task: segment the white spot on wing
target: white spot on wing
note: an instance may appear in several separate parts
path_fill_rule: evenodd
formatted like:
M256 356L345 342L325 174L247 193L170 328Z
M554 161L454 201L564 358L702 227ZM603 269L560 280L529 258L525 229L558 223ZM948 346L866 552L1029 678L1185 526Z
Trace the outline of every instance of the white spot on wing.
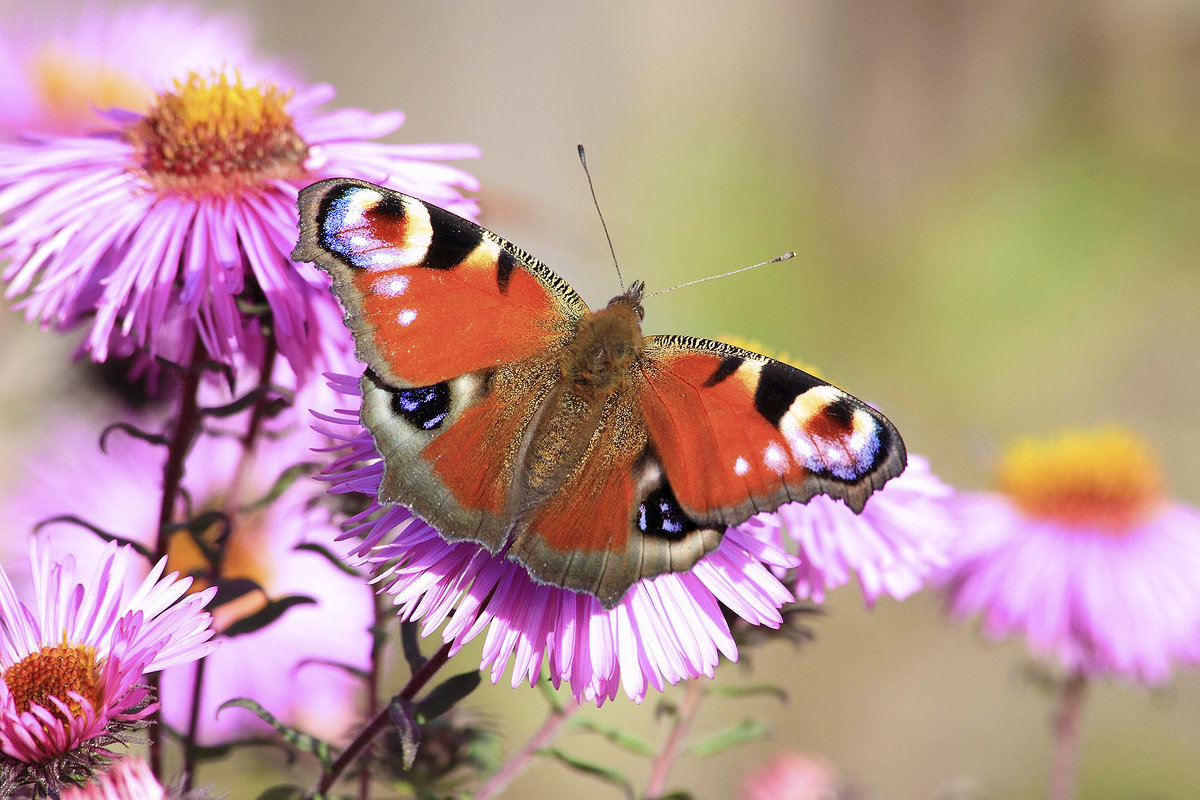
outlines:
M373 285L373 291L377 294L389 297L398 297L406 291L410 278L406 275L388 276L377 279Z
M736 475L741 476L747 474L750 468L749 464L745 458L741 456L738 456L734 465L734 471Z
M397 319L400 324L404 326L410 325L417 318L417 311L413 309L404 309L397 315Z
M769 469L778 474L784 474L788 469L788 458L786 452L776 443L772 443L763 450L763 463Z

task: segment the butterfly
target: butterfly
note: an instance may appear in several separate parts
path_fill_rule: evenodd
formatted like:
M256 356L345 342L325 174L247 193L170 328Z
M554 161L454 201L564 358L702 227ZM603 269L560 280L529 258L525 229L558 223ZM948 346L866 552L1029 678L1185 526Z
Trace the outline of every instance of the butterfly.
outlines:
M521 565L538 582L592 595L607 609L618 604L633 584L656 575L687 570L719 545L725 529L783 504L825 493L860 513L869 496L906 467L905 447L895 427L878 411L834 386L787 364L729 344L688 336L647 336L641 333L643 282L638 282L593 313L568 283L542 262L484 227L416 198L359 180L334 178L315 183L299 192L300 234L292 260L313 262L329 274L366 370L361 379L361 419L385 465L377 496L382 503L403 504L436 528L445 540L474 542Z

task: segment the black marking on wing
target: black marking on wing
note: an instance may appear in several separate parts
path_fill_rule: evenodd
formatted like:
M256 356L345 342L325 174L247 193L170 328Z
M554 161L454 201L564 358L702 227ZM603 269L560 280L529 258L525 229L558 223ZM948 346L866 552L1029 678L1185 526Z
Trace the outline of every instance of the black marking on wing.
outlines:
M797 396L815 387L826 385L826 382L781 362L772 360L765 363L759 374L759 382L755 392L754 403L755 407L763 417L777 427Z
M848 396L843 395L825 406L824 413L833 421L848 431L853 426L853 418L856 407L855 402Z
M702 527L684 512L675 497L670 485L664 480L661 484L647 495L639 505L635 522L639 530L646 535L667 538L681 538L690 532Z
M427 431L438 428L450 412L450 393L448 384L444 382L435 385L405 389L392 389L392 398L391 405L394 412L405 419L411 425Z
M715 386L734 374L745 360L742 356L730 355L722 358L717 368L709 378L705 381L704 386L709 387Z
M497 284L499 289L502 294L507 294L509 284L512 275L518 264L516 259L508 250L501 249L497 263Z
M449 270L463 262L471 252L477 248L482 241L482 235L477 227L462 224L461 218L437 207L426 204L425 206L429 214L432 231L432 239L425 258L421 266L431 269Z

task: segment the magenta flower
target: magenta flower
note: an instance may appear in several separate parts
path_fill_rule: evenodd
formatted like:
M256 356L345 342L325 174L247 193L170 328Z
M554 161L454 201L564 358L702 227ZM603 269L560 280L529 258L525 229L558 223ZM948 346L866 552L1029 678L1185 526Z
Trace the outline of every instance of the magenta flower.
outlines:
M62 329L86 325L85 351L97 362L133 347L149 359L161 356L180 363L192 363L197 336L207 358L236 367L245 358L257 365L266 349L263 328L270 329L281 353L301 380L339 361L328 352L350 350L326 277L313 266L293 264L287 257L295 237L297 189L323 176L353 176L388 184L470 216L476 208L459 191L478 187L472 175L436 161L478 156L473 145L390 145L368 141L396 130L404 121L401 113L372 114L361 110L317 111L334 93L328 85L287 92L273 84L247 85L237 75L192 73L159 95L146 115L116 111L107 116L120 125L117 134L91 137L42 137L32 142L0 143L0 257L10 261L4 274L10 298L18 296L27 318Z
M721 609L722 604L750 623L777 628L783 623L779 608L793 598L770 569L795 566L796 560L748 530L729 528L720 546L688 572L661 575L635 585L615 608L606 611L593 596L533 582L524 568L471 543L446 543L435 530L400 506L381 506L375 503L353 519L350 534L361 537L356 553L383 570L379 580L404 620L421 621L423 636L444 625L440 637L456 651L486 630L481 666L496 683L512 663L511 686L536 682L545 664L553 685L569 684L576 698L601 705L622 690L639 703L651 688L661 691L666 685L701 675L712 676L719 654L735 662L739 653ZM334 493L356 492L374 497L383 471L368 433L361 429L355 410L345 410L324 419L341 427L342 452L328 469ZM358 392L355 378L335 377L336 386L349 395Z
M74 557L52 564L47 549L35 544L30 554L35 600L32 607L19 600L6 572L0 568L0 756L0 790L29 782L54 791L61 779L74 780L88 777L95 768L113 757L108 745L126 740L126 734L153 710L154 702L142 681L143 675L200 658L213 650L211 617L202 610L215 592L211 590L184 597L192 579L164 576L165 558L133 590L125 584L132 549L107 545L91 578L77 582Z
M962 533L947 580L949 610L956 616L981 615L984 632L989 636L1024 635L1033 654L1052 660L1073 675L1088 677L1119 677L1149 685L1167 680L1174 664L1200 658L1200 512L1164 497L1164 474L1147 446L1128 431L1112 430L1063 434L1053 440L1021 440L1008 451L997 472L1000 492L963 495L956 507Z
M214 15L188 5L91 3L67 10L28 5L5 8L0 24L0 138L9 140L23 131L71 135L114 129L114 122L96 114L97 109L123 108L143 113L149 109L155 94L170 85L171 80L194 70L205 70L225 64L238 64L241 74L251 81L285 78L285 72L253 55L249 24L234 14Z
M238 513L221 565L224 579L253 579L271 599L303 594L316 602L297 606L263 629L227 640L207 660L197 738L207 744L266 726L256 717L236 707L217 714L217 706L234 697L251 697L287 723L332 740L346 734L355 719L355 697L361 682L343 671L311 662L332 660L365 669L370 645L367 630L372 623L370 589L317 554L294 549L303 542L335 550L339 528L322 508L311 503L321 486L302 476L271 503L257 511ZM152 546L158 518L158 495L146 490L161 483L164 450L118 433L107 438L107 454L98 450L96 433L78 420L65 419L57 431L22 468L25 479L15 484L0 505L14 532L23 535L48 517L73 514L109 532ZM264 497L285 469L314 458L311 448L328 443L306 427L276 436L296 414L286 414L272 421L270 434L260 437L252 462L237 490L242 504ZM234 437L201 436L189 457L185 485L194 513L223 508L229 498L233 467L241 457L240 442ZM187 726L191 708L193 668L165 670L160 697L165 720L181 731ZM56 551L69 551L82 563L94 563L105 549L100 539L68 522L46 525ZM218 632L263 606L264 594L255 592L214 610L214 627ZM182 533L170 541L168 568L186 573L206 566L187 535ZM296 398L306 417L308 403L326 403L327 387L313 383ZM243 415L223 423L231 431L244 427ZM138 564L130 569L139 580L145 569ZM63 485L76 487L64 496Z
M59 800L164 800L167 796L163 788L154 776L146 762L135 758L121 758L106 771L97 776L96 782L83 787L71 787L62 792Z
M762 527L771 541L782 543L785 535L797 542L801 564L796 569L795 596L823 604L827 591L846 584L855 574L869 606L884 593L901 600L920 589L933 572L947 563L947 554L954 532L950 501L954 491L933 474L926 459L910 454L907 469L870 498L862 514L856 514L843 503L823 495L812 498L807 504L788 503L772 514L757 515L743 526Z

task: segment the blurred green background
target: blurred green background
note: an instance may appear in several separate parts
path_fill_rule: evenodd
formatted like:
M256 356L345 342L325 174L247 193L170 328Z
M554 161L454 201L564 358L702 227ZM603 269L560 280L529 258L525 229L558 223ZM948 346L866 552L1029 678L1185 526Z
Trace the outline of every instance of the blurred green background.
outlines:
M1105 422L1120 422L1144 434L1161 452L1175 495L1200 503L1200 269L1200 5L1192 0L971 3L892 1L607 4L270 1L249 5L214 1L213 7L252 15L264 51L293 61L308 79L334 83L339 104L409 114L394 142L477 142L484 158L464 165L481 179L482 222L552 264L595 307L619 291L574 147L583 141L622 269L654 290L796 250L793 261L654 298L648 303L646 331L750 337L819 367L833 380L881 407L945 480L961 487L984 487L997 449L1016 435ZM865 610L855 587L833 593L807 647L770 646L756 653L750 670L724 663L717 675L730 684L775 683L787 688L789 701L711 699L696 722L698 736L751 716L769 724L770 738L711 759L681 760L671 783L700 797L731 797L748 771L779 749L819 753L877 800L946 797L971 786L1005 799L1043 797L1050 751L1051 697L1025 678L1022 643L986 644L971 626L946 622L935 594ZM1155 693L1112 684L1095 687L1085 711L1080 796L1089 799L1200 797L1200 677L1193 670ZM9 318L4 321L0 376L12 448L33 441L52 418L42 396L68 403L47 353L70 345ZM535 691L509 689L508 677L471 698L514 749L539 725L545 710ZM505 795L611 798L616 791L545 762L528 772ZM640 708L623 698L587 715L662 742L653 695ZM569 751L622 768L641 787L648 767L591 736L571 735L561 743Z

